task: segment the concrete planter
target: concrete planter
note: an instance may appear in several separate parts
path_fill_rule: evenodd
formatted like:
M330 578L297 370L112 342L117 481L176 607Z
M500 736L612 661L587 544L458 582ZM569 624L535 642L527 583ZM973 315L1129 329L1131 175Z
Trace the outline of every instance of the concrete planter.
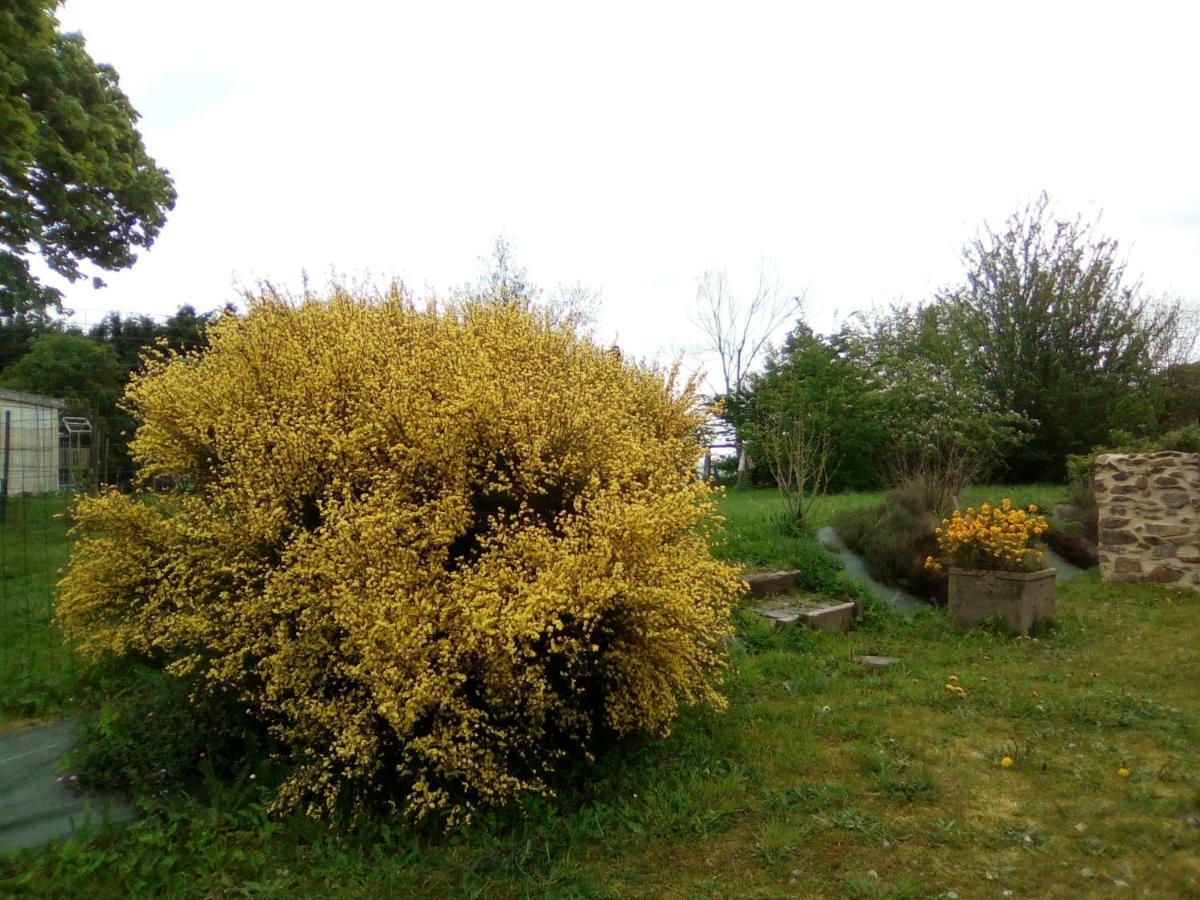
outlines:
M950 619L962 628L975 628L987 620L998 617L1013 631L1027 636L1036 624L1055 618L1055 570L1050 568L1030 573L955 568L950 567L948 614Z

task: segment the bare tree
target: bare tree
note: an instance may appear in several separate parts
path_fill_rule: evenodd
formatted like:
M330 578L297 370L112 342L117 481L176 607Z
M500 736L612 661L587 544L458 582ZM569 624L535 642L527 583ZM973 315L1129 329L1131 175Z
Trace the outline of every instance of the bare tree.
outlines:
M479 259L480 270L476 279L458 289L455 296L465 299L484 299L501 303L528 302L549 313L555 322L582 331L590 329L597 320L600 303L600 292L581 283L560 284L547 291L531 280L525 267L518 260L513 244L505 235L498 235L492 242L489 255Z
M514 249L508 238L503 235L497 235L493 240L489 258L480 258L480 272L475 285L468 287L468 293L475 296L486 297L501 301L510 301L517 298L531 298L537 290L530 284L526 268L517 262Z
M714 353L720 361L723 396L740 393L756 362L765 354L772 336L784 324L799 314L803 304L804 294L793 295L780 289L778 275L769 269L765 261L760 261L756 285L749 296L741 296L731 291L725 270L706 270L698 279L695 323L706 337L704 351ZM738 485L745 485L750 465L742 436L735 426L734 441L738 457Z
M1157 370L1160 371L1195 361L1197 346L1200 341L1200 308L1191 304L1186 304L1179 298L1164 297L1153 303L1164 315L1172 317L1172 326L1159 340L1153 351Z
M756 438L766 457L766 463L776 483L789 525L801 530L807 526L812 506L824 495L833 472L830 458L832 446L828 417L823 415L812 422L804 411L760 413L756 426Z

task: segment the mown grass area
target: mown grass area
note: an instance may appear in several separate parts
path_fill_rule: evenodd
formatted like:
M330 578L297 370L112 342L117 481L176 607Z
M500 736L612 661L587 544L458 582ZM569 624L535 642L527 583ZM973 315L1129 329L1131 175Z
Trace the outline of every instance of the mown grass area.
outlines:
M70 501L65 494L31 498L9 497L5 517L0 523L0 723L14 717L42 714L63 706L73 691L77 672L74 659L51 624L54 586L69 551L67 510Z
M935 897L952 890L960 897L1200 896L1200 636L1200 596L1144 585L1107 585L1089 576L1060 587L1058 625L1031 641L983 631L959 635L935 609L908 620L880 613L858 631L842 635L767 628L741 611L724 715L686 715L666 741L640 741L604 754L594 765L564 773L558 796L487 816L463 833L447 836L378 821L341 836L301 819L277 821L263 811L265 768L249 769L232 786L213 783L198 795L146 799L148 817L125 832L113 832L0 862L0 896L180 896L696 896ZM899 656L903 662L880 676L850 662L860 652ZM734 545L753 505L744 497L724 502Z

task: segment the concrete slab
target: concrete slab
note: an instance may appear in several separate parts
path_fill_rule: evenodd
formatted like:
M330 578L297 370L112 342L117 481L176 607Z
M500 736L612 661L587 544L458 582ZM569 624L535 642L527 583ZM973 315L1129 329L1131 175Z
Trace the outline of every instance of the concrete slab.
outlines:
M802 623L811 628L816 628L831 632L843 632L849 630L857 613L857 604L852 601L839 604L801 611L799 617Z
M761 597L786 591L793 587L802 574L799 570L785 570L773 572L759 573L748 575L745 579L749 586L751 595L755 597Z
M873 672L882 672L902 661L898 658L884 656L866 655L853 657L853 662L862 666Z
M134 808L121 799L103 796L84 796L75 790L69 776L63 776L57 770L60 761L73 745L78 720L68 719L46 724L16 727L0 733L0 854L42 846L56 839L66 838L82 826L131 821L137 816Z
M838 603L816 595L775 595L755 605L755 612L778 628L797 625L834 632L848 631L859 612L858 605L853 602Z
M792 608L786 609L763 609L758 611L760 616L772 622L776 627L780 627L796 624L800 618L800 614L799 610Z

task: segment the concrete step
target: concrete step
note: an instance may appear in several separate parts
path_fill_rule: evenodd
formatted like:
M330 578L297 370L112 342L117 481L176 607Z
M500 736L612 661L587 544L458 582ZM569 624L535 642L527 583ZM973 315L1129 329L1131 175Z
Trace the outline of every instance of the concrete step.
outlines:
M849 630L859 612L857 603L851 602L836 602L814 597L777 596L755 606L756 613L777 627L782 627L798 625L833 632L841 632Z

